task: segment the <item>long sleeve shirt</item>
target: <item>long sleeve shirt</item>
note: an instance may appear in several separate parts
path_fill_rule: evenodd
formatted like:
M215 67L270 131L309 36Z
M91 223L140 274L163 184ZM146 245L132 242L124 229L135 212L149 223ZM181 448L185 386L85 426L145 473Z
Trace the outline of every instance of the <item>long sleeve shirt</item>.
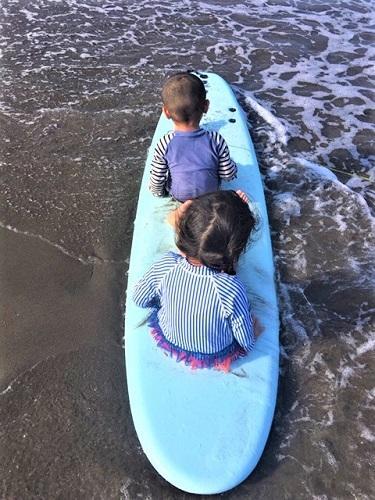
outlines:
M228 146L223 138L219 133L200 128L191 132L172 131L163 136L157 143L151 165L150 188L152 193L157 196L162 196L166 190L177 200L184 201L209 192L217 191L221 180L231 180L236 177L237 167L230 157Z
M158 318L159 324L166 339L174 345L187 351L207 354L218 353L233 343L234 339L247 351L251 350L255 341L249 303L243 284L238 277L219 272L205 266L194 266L179 254L169 252L162 259L155 263L135 287L134 300L138 306L158 309Z

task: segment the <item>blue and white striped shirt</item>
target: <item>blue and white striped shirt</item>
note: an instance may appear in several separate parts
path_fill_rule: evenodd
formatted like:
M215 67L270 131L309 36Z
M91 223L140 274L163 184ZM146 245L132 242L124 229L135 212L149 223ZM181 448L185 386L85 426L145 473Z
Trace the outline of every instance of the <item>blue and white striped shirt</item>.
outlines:
M229 181L236 177L237 165L231 160L228 147L223 137L218 132L210 131L200 128L194 131L185 132L179 131L172 131L164 135L157 143L151 165L150 188L153 194L157 196L163 195L166 188L176 200L185 201L209 192L217 191L221 180Z
M158 321L165 338L171 343L183 350L205 354L218 353L233 343L234 339L247 351L251 350L254 344L254 337L252 320L250 314L250 308L244 286L237 276L225 274L204 266L194 266L179 254L169 252L162 259L155 263L135 287L134 298L135 303L141 307L150 307L158 309Z

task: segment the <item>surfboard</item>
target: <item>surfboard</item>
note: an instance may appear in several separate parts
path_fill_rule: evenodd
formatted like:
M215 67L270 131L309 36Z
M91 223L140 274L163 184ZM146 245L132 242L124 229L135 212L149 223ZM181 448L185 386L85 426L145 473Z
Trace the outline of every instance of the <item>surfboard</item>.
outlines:
M154 149L158 139L172 128L172 123L162 115L157 125L147 159L137 206L129 269L125 319L125 350L127 383L132 417L141 446L152 465L169 483L184 491L197 494L213 494L227 491L242 482L252 471L262 455L272 423L276 399L279 367L278 310L275 289L272 251L265 200L261 178L245 115L229 85L219 75L212 73L197 73L205 83L210 107L201 124L206 129L219 131L229 146L231 156L238 166L238 178L228 183L222 183L222 189L241 189L249 195L253 208L260 215L261 225L255 241L240 259L238 273L248 292L253 311L264 327L264 331L249 354L233 363L229 373L208 369L194 370L168 356L156 344L146 323L147 311L136 306L132 300L134 286L154 262L169 250L175 250L173 230L164 220L172 205L169 199L153 197L148 188L150 167Z

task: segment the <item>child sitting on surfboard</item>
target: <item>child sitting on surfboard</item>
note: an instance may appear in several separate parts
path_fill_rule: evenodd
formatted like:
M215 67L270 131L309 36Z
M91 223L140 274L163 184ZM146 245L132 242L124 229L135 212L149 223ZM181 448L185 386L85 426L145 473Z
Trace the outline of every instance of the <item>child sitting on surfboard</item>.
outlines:
M228 147L220 133L205 130L199 126L202 116L208 111L209 102L206 98L206 89L201 79L190 73L177 73L166 80L162 90L163 111L168 119L172 119L174 126L174 130L166 134L161 138L156 146L151 166L150 189L155 196L171 195L175 200L183 202L209 192L217 191L221 180L229 181L236 177L237 165L231 160Z
M153 335L158 345L179 361L183 361L193 368L213 367L227 372L230 368L231 362L252 349L256 336L260 334L261 326L251 317L249 303L244 286L235 273L237 263L241 253L246 247L250 236L256 225L256 220L248 205L246 195L239 191L217 191L187 201L182 205L176 225L176 245L180 253L169 252L162 259L155 263L135 287L134 300L137 306L154 308L149 324Z

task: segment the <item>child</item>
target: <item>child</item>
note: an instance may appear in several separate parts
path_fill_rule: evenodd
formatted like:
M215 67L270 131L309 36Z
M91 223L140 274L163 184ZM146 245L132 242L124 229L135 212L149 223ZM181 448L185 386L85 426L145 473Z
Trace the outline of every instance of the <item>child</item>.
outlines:
M193 368L213 367L225 371L229 371L231 362L252 349L256 337L260 332L260 326L251 318L249 304L244 286L234 272L240 255L245 248L251 233L255 229L256 221L248 206L246 198L242 192L226 191L218 191L187 201L183 206L176 227L176 244L181 254L170 252L152 266L136 286L134 296L135 303L141 307L149 307L154 309L149 324L152 328L152 333L159 346Z
M207 131L199 127L202 115L208 111L209 102L206 98L206 92L203 82L196 76L190 73L179 73L169 77L162 88L163 111L168 119L172 119L175 129L163 136L156 146L151 166L150 190L156 196L162 196L168 193L178 201L182 202L208 192L212 192L218 190L221 179L229 181L236 177L237 166L230 158L228 147L221 135L216 132Z

